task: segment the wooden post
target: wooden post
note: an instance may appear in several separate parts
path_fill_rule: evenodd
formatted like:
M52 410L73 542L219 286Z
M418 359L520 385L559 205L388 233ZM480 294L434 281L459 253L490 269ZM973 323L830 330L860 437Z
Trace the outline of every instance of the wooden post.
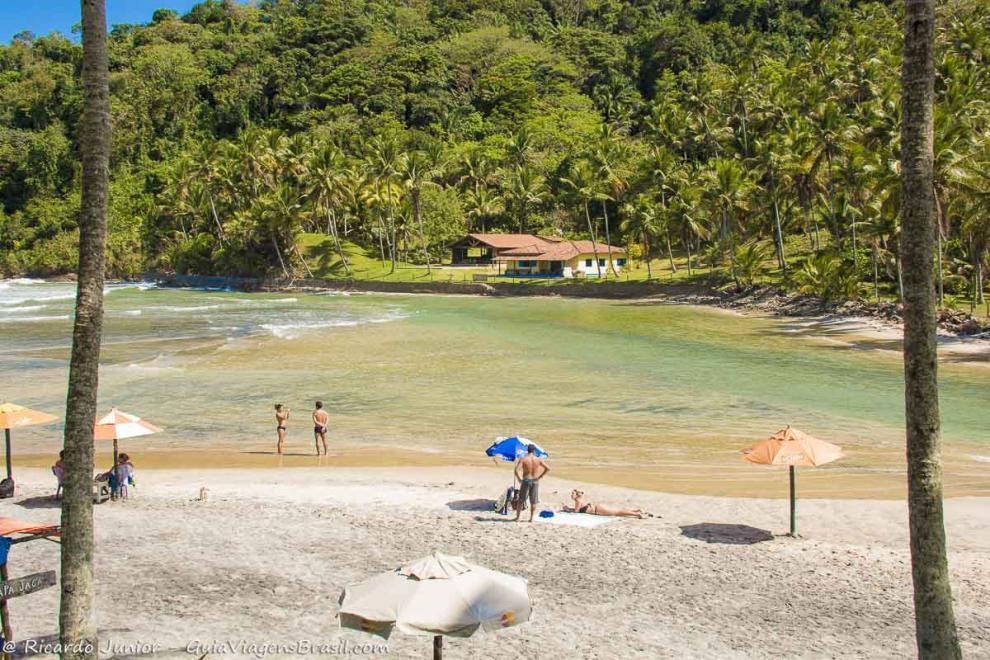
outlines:
M8 480L12 478L11 451L11 433L9 428L4 428L5 436L5 442L6 472Z
M443 640L442 635L435 635L433 641L433 656L434 660L442 660Z
M790 496L790 536L794 537L797 536L796 515L796 498L795 475L795 468L792 464L789 468Z
M3 639L5 643L12 641L12 632L10 624L10 618L8 606L8 599L4 598L0 600L0 623L2 623ZM7 564L5 563L0 566L0 584L8 582L8 575ZM10 654L5 651L2 654L3 660L10 660Z

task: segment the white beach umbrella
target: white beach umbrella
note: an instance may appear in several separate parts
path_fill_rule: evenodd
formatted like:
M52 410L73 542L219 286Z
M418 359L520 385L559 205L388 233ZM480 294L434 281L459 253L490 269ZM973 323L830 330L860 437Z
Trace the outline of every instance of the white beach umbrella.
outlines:
M340 625L386 638L396 629L405 634L434 636L434 658L439 659L442 653L442 636L469 637L479 630L492 631L522 623L529 619L530 607L526 579L494 571L468 562L461 557L437 553L345 588L340 597Z

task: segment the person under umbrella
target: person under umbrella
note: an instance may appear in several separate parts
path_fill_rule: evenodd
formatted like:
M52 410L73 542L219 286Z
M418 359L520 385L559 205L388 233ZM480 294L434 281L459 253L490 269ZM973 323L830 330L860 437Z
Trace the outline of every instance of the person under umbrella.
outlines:
M119 478L120 473L127 474L133 470L128 457L122 467L118 450L118 440L128 438L139 437L161 432L158 428L136 416L112 408L108 414L97 420L94 429L94 440L113 440L113 467L110 472L116 482L112 486L112 493L115 498L120 492L122 484Z

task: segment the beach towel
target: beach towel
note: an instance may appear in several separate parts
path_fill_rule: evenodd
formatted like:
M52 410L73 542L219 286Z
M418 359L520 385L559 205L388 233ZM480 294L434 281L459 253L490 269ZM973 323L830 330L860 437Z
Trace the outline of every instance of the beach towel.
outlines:
M540 522L551 524L576 526L588 528L596 527L614 521L614 517L601 516L568 512L555 512L554 516L550 518L539 518Z

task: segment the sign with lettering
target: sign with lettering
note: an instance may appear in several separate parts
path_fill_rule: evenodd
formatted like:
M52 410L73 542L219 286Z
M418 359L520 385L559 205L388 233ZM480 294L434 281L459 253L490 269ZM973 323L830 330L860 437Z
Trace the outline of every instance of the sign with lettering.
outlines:
M12 579L4 582L0 582L0 599L7 599L22 596L28 594L53 586L57 583L56 572L53 570L45 572L38 573L19 578Z

